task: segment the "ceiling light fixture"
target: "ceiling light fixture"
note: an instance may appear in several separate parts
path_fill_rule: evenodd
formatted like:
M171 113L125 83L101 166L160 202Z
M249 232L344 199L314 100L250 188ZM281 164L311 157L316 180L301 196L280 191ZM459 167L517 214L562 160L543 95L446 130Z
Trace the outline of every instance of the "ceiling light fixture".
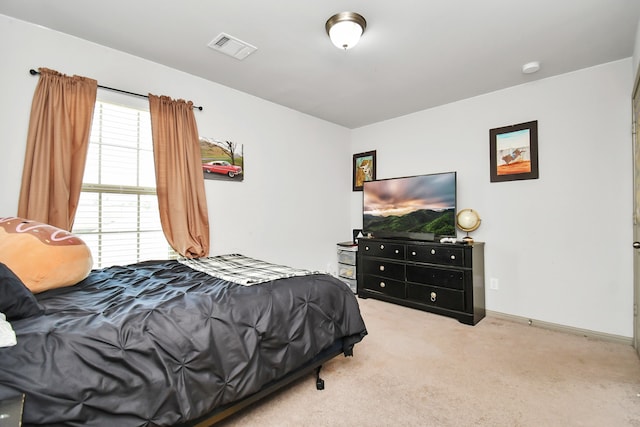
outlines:
M359 14L352 12L341 12L328 19L325 25L326 30L333 44L340 49L348 50L355 46L359 41L366 28L366 20Z

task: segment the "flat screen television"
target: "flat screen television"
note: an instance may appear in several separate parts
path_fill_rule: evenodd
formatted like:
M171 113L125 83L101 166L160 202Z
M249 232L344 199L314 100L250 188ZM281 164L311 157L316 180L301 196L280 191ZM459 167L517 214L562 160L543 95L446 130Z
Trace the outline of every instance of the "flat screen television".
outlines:
M424 240L432 240L443 237L456 237L456 172L445 172L432 174L368 181L363 183L363 233L374 237L395 238L404 238Z

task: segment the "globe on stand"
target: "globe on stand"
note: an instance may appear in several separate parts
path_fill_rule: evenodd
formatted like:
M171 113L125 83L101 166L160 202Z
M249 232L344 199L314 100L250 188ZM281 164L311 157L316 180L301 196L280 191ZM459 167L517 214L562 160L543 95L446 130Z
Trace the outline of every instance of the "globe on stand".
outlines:
M472 209L467 208L460 210L457 214L456 219L456 223L459 229L466 232L468 234L462 239L467 243L473 243L473 238L469 236L469 232L476 230L480 226L481 220L478 213Z

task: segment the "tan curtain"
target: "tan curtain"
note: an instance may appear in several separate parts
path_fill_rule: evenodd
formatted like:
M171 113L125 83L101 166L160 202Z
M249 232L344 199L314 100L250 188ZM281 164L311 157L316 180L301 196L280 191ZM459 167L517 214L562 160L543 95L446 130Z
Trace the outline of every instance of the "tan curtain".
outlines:
M179 254L188 258L208 257L209 249L209 226L198 132L193 110L193 103L182 100L175 101L165 96L150 95L149 99L155 162L157 191L161 222L165 236L170 244Z
M45 68L40 68L40 77L33 97L18 210L18 216L52 225L69 231L72 227L81 190L93 113L97 94L97 81L85 77L75 76L70 77Z

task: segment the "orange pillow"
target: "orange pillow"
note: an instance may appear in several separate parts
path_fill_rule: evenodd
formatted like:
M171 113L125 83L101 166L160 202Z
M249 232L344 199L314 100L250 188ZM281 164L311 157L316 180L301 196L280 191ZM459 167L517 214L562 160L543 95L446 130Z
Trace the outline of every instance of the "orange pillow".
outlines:
M15 217L0 218L0 261L10 268L22 281L31 292L36 293L51 289L73 285L86 278L91 270L93 262L90 250L82 239L62 229L38 222Z

